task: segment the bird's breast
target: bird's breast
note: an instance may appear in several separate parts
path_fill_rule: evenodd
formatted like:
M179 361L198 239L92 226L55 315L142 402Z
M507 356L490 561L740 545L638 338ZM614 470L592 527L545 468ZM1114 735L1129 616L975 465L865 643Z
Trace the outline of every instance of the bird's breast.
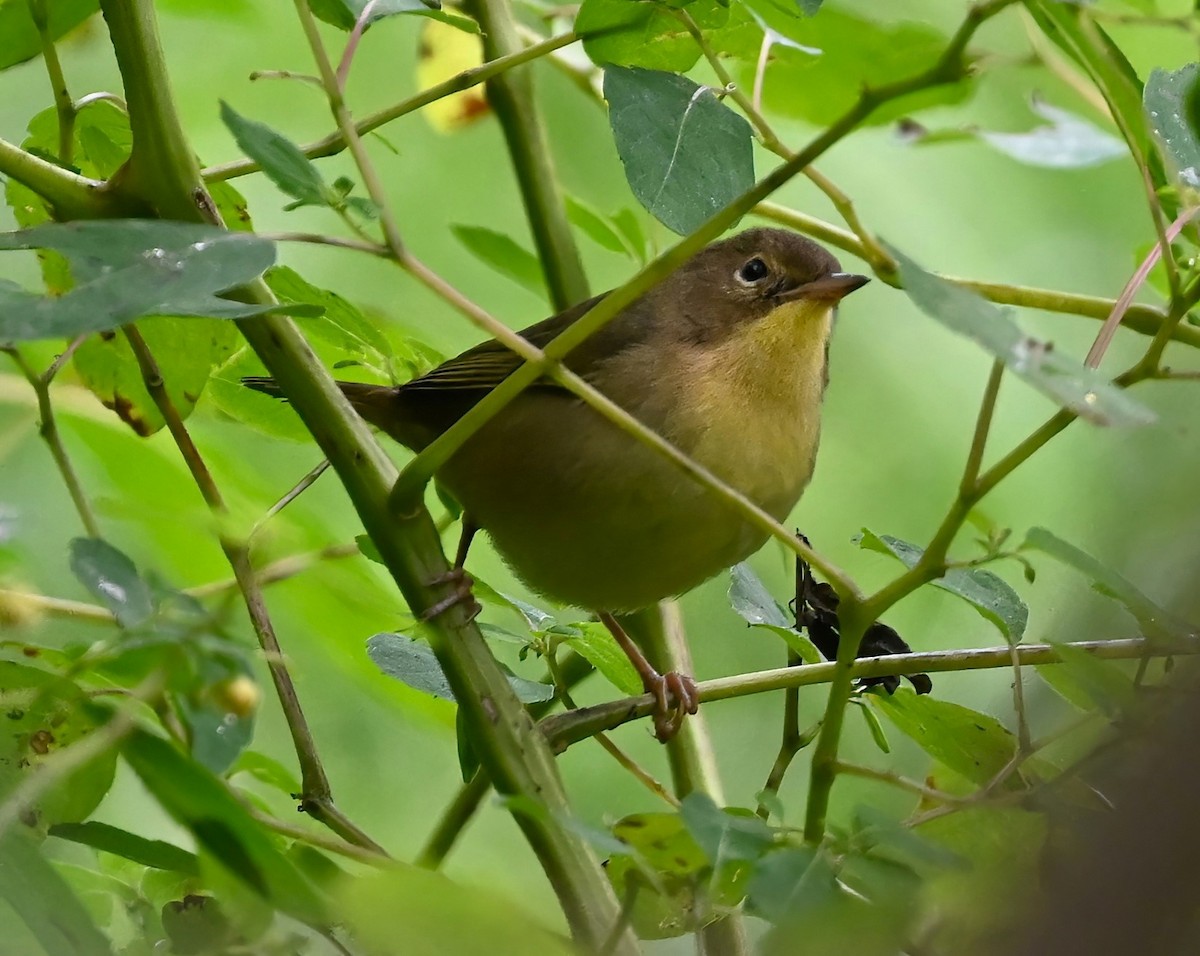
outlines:
M687 395L670 413L665 424L666 435L702 465L781 518L792 507L811 476L820 433L820 412L825 382L826 349L832 318L830 310L811 303L792 303L734 333L718 346L691 349L681 362L677 395Z

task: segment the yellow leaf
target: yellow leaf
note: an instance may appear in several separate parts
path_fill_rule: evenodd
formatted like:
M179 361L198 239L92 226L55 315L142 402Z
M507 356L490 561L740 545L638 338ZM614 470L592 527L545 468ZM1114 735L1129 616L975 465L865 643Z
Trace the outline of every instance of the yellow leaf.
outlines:
M420 88L427 89L483 62L483 57L480 37L435 20L427 20L423 27L417 71L417 78ZM433 128L441 132L454 132L487 115L490 110L485 97L483 84L446 96L424 107L421 112Z

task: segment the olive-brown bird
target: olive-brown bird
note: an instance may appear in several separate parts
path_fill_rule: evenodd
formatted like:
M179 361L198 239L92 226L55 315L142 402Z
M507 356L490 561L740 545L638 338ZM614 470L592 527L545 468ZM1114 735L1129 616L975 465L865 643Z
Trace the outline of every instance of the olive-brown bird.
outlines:
M780 521L788 515L811 478L818 442L830 336L837 302L869 280L842 271L835 257L805 237L780 229L754 228L707 247L566 355L565 364L606 396ZM462 445L435 476L464 507L464 546L475 526L488 532L496 549L528 587L559 602L599 612L656 698L655 728L660 738L672 736L686 712L696 712L694 683L682 674L659 675L611 616L681 594L757 551L767 536L697 480L557 385L544 379L523 392ZM421 451L523 363L519 356L495 340L477 345L419 378L397 387L339 383L352 405L368 421L414 451ZM520 335L542 348L601 300L600 295L526 329ZM270 379L246 379L246 385L276 393Z

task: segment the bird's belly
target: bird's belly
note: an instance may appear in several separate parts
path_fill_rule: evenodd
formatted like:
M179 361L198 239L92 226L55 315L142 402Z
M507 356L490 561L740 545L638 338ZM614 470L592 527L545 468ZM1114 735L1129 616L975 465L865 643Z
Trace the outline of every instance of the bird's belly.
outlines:
M531 588L559 601L591 609L628 610L643 607L688 590L759 549L767 535L741 518L731 506L661 456L565 395L557 416L530 415L521 400L483 429L448 464L439 476L492 540L499 553ZM684 450L781 520L792 508L808 480L815 445L798 432L791 436L767 432L769 448L746 446L744 421L735 429L715 425L706 440ZM537 467L548 453L554 456L553 467Z

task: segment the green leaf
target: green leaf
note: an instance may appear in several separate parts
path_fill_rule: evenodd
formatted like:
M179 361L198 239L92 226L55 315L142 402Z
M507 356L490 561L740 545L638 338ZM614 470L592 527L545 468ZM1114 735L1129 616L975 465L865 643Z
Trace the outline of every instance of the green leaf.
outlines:
M1121 574L1108 568L1089 554L1061 539L1045 528L1037 527L1029 531L1022 547L1038 550L1076 569L1087 577L1096 591L1120 602L1136 620L1147 638L1166 642L1195 636L1197 629L1157 604Z
M694 792L684 797L679 813L689 831L716 871L728 861L752 862L756 860L773 844L773 833L764 821L749 811L722 809L706 793Z
M605 626L597 622L580 622L569 627L570 636L559 638L562 642L588 661L601 674L624 694L635 696L644 692L642 682L632 664Z
M149 867L195 875L199 874L198 860L195 855L172 844L159 840L152 840L108 824L96 821L57 824L49 828L50 836L91 847Z
M352 30L369 0L309 0L312 11L317 17L343 30ZM368 26L383 18L404 13L420 13L441 9L441 0L376 0L366 24Z
M565 195L564 199L568 221L604 249L637 259L638 254L631 246L615 223L590 206L570 195Z
M299 320L304 331L344 351L368 358L373 361L380 361L391 355L393 350L387 338L380 330L359 308L336 293L314 286L288 266L272 266L263 277L280 302L306 305L321 310L320 316Z
M453 702L455 697L442 668L429 644L400 634L386 632L373 635L367 642L367 654L381 671L417 690ZM552 699L555 692L552 686L517 676L506 670L506 674L515 694L522 703L538 703Z
M973 340L993 356L1004 362L1007 369L1036 387L1056 403L1097 424L1108 425L1142 425L1156 421L1154 413L1132 399L1097 370L1088 368L1047 342L1025 335L1010 316L1010 310L998 307L973 292L950 283L925 271L901 253L889 246L889 250L898 262L905 291L920 309L952 330Z
M861 698L851 698L850 703L856 705L863 717L873 741L880 751L884 753L891 753L890 743L883 727L874 711Z
M728 595L731 606L748 623L752 625L765 624L780 628L788 628L792 625L783 609L769 592L748 564L743 561L730 569L730 584Z
M168 395L184 419L190 415L215 370L230 358L240 343L239 333L232 324L214 319L154 316L140 319L138 328L157 364ZM145 386L142 371L127 339L121 334L89 337L76 351L72 361L84 384L106 407L111 409L139 435L148 436L162 428L165 421Z
M1017 593L1002 579L983 568L951 568L943 577L931 582L934 586L960 597L996 626L1010 643L1018 643L1022 640L1028 621L1028 609ZM864 527L858 542L860 547L897 558L909 568L914 567L924 552L917 545L886 535L877 535Z
M144 623L153 615L154 609L150 588L141 577L133 563L127 556L103 540L90 538L77 538L70 542L70 562L72 573L99 601L111 611L123 628L135 628Z
M244 659L234 654L211 653L195 656L196 677L186 693L177 695L179 713L187 729L190 754L201 765L215 773L222 773L229 768L254 736L255 709L238 707L230 702L223 690L236 681L246 682L253 688L252 672Z
M67 882L41 855L35 842L17 829L10 828L0 835L0 896L26 924L47 954L58 956L111 956L112 952L107 941Z
M198 844L234 879L280 909L307 924L328 922L326 901L279 850L263 828L216 777L163 740L139 728L126 741L121 751L143 783L171 817L192 832Z
M757 867L748 887L747 905L751 912L775 923L790 918L798 918L811 909L822 909L839 893L834 872L824 852L808 846L781 849L764 857Z
M1151 125L1163 146L1165 156L1181 184L1194 190L1200 188L1200 105L1197 82L1200 77L1200 64L1192 63L1174 72L1158 69L1152 71L1144 89L1144 106Z
M1016 133L980 131L978 137L1010 157L1028 165L1060 169L1091 167L1128 155L1125 142L1074 114L1035 99L1031 109L1051 124L1039 126L1028 132Z
M1145 155L1149 155L1149 140L1142 104L1142 86L1136 72L1118 47L1087 11L1078 6L1053 0L1029 0L1024 6L1047 37L1079 64L1087 75L1095 80L1113 111L1119 116L1139 149Z
M1136 702L1136 689L1131 678L1116 662L1099 659L1081 648L1054 642L1055 647L1061 659L1061 663L1041 665L1036 668L1040 677L1064 698L1084 711L1090 711L1097 708L1110 718L1116 719Z
M492 956L570 956L579 953L565 937L542 928L539 919L522 908L519 897L463 885L437 873L400 863L383 872L344 883L338 905L362 950L374 954L403 954L410 956L485 954Z
M804 15L810 17L815 16L820 10L824 0L796 0L797 5Z
M613 65L638 67L680 73L692 69L702 52L684 24L674 11L674 7L683 7L684 3L634 2L627 0L584 0L576 17L575 29L582 37L585 51L594 63L603 66ZM730 17L730 11L717 0L691 0L685 7L703 32L724 26Z
M262 167L263 171L281 191L306 205L333 205L334 194L315 166L304 154L298 146L281 134L262 123L244 118L223 100L220 104L221 119L233 135L240 149Z
M811 640L792 627L783 609L770 594L748 564L743 562L730 569L731 582L728 594L731 606L750 626L766 630L782 638L791 650L806 663L819 663L823 658Z
M264 754L254 751L245 750L241 753L227 772L227 778L239 773L245 773L262 783L276 789L290 797L302 792L301 783L294 773L277 760Z
M51 673L21 664L0 660L0 789L0 803L30 775L43 772L45 763L61 750L88 737L100 726L101 720L88 708L87 697L74 683ZM109 750L96 756L59 780L21 813L23 822L40 829L56 824L83 820L93 812L110 788L114 779L116 754Z
M545 298L547 294L544 275L538 258L507 235L483 227L460 225L451 225L451 231L455 237L471 254L498 272L540 297Z
M42 50L42 42L31 14L29 0L0 0L0 71L39 56ZM52 41L57 41L99 10L99 0L51 0L45 4L47 12L47 36Z
M236 318L290 310L274 305L250 305L216 297L220 293L258 277L274 260L274 243L258 236L231 232L216 227L159 220L110 220L51 224L0 235L0 250L43 248L61 252L69 259L76 287L61 297L47 297L28 293L9 281L0 280L0 338L18 341L64 337L107 330L141 316L163 314Z
M1016 751L1015 737L995 718L954 703L916 694L903 686L890 696L872 693L868 695L871 705L883 712L897 729L915 742L929 755L962 776L979 785L988 783L1009 763Z
M774 43L763 83L762 102L768 112L800 118L820 127L829 125L855 105L863 88L876 88L921 74L940 57L948 43L948 36L925 24L908 21L885 23L870 15L859 15L837 8L823 9L818 17L805 17L767 0L750 8L763 25L791 43ZM884 104L865 120L866 125L879 125L933 106L961 102L971 94L973 85L969 75L959 81L930 87ZM743 87L750 89L756 65L742 53L748 61L741 74Z
M751 128L748 122L721 104L711 90L671 73L611 66L604 73L604 95L609 104L609 121L630 188L644 207L667 227L680 234L688 234L754 184Z

